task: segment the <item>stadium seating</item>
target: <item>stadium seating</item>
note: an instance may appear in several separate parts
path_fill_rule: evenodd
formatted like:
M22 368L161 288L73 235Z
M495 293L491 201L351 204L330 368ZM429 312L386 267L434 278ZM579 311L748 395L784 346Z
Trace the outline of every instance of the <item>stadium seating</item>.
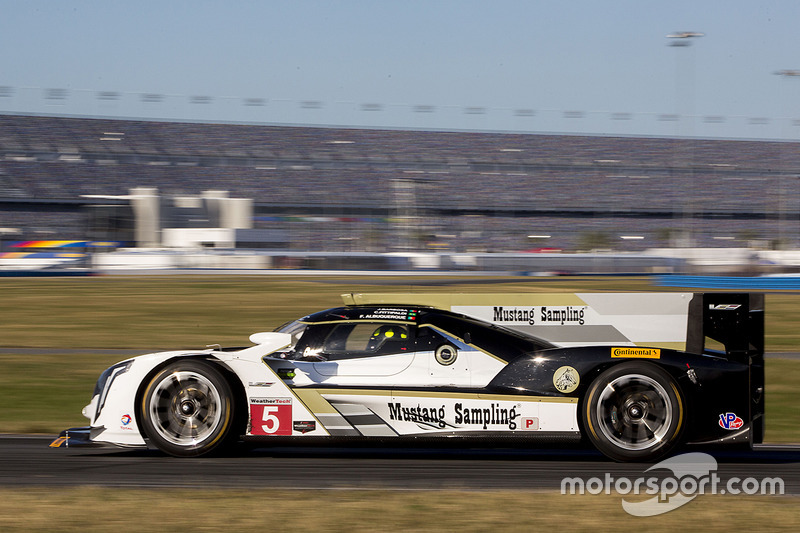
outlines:
M256 227L286 227L296 235L298 245L314 249L349 249L381 243L386 248L411 234L415 247L445 246L451 249L522 250L538 246L527 234L551 235L545 246L569 249L585 246L589 237L607 234L608 245L625 251L664 244L665 231L688 231L697 244L708 246L749 238L798 240L800 203L796 170L800 164L800 152L794 143L747 141L322 128L237 124L211 124L9 115L0 115L0 226L22 227L26 233L57 232L59 238L82 238L86 228L79 214L46 207L57 201L89 195L125 195L132 187L156 187L165 195L197 194L210 189L227 189L231 196L254 198L257 213L349 216L354 207L373 210L380 223L355 220L331 224L261 220ZM392 217L413 216L401 229ZM624 234L642 235L647 238L620 240ZM36 208L19 208L21 199Z

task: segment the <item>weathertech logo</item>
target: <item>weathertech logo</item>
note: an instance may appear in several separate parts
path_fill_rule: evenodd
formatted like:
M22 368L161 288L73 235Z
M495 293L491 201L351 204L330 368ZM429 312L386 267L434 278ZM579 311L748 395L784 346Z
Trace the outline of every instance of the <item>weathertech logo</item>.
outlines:
M653 348L618 347L611 348L611 354L612 358L640 358L659 359L661 350Z

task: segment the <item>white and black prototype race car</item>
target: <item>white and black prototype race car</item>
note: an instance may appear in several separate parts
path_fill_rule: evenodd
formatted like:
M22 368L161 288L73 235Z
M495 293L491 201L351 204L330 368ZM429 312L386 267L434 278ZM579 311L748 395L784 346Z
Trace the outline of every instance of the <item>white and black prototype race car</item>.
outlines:
M603 308L586 296L568 305L486 306L494 320L486 320L440 307L392 302L391 295L377 303L357 303L313 313L270 332L251 335L251 347L151 353L120 362L103 372L83 413L90 421L90 426L65 430L52 447L91 443L133 447L151 446L175 456L200 456L239 441L271 441L320 437L331 439L418 439L424 437L479 439L506 437L553 445L585 441L617 461L653 461L684 443L748 446L762 441L764 425L763 294L684 294L678 315L663 318L685 327L682 342L642 345L620 338L608 344L579 341L595 332L622 331L634 320L624 311L609 310L620 326L601 325ZM579 342L558 343L531 335L523 329L537 329L559 340L568 330ZM628 306L633 301L628 294L616 308ZM723 350L705 349L710 338ZM657 306L663 299L639 299ZM502 322L525 325L515 329Z

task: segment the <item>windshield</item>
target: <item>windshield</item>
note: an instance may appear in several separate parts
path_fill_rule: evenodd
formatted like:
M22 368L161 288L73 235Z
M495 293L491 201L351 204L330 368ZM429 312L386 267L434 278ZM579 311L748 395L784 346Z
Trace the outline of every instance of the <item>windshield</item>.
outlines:
M274 331L282 333L287 333L291 335L292 339L291 347L297 344L298 341L303 334L308 324L297 321L291 321L281 326Z

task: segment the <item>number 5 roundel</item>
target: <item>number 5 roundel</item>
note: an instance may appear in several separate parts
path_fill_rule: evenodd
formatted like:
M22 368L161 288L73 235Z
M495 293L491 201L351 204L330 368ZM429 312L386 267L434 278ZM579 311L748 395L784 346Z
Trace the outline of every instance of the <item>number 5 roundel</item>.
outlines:
M283 436L292 434L292 409L291 398L267 398L263 399L251 399L250 405L251 435L264 435Z

